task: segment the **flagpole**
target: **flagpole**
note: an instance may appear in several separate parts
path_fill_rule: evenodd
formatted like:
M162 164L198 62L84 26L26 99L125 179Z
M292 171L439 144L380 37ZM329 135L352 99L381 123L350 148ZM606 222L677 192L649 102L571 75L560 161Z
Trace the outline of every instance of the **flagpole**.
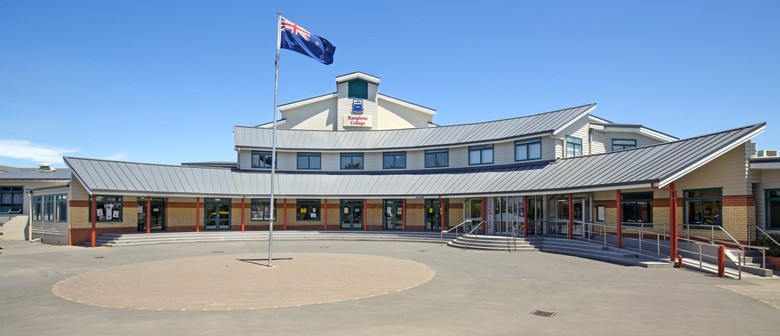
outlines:
M277 38L276 47L275 70L274 97L273 119L272 142L271 180L270 191L270 215L268 241L268 267L273 267L272 248L273 227L275 215L274 190L275 180L276 150L277 111L278 105L278 84L279 62L281 39L281 13L279 10L277 21Z

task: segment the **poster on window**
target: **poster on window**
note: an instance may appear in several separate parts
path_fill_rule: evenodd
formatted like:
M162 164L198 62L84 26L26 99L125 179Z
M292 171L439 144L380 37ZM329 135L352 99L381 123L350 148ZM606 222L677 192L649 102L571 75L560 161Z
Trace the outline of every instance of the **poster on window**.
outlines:
M117 210L113 210L112 214L112 218L114 219L118 219L120 216L119 211Z

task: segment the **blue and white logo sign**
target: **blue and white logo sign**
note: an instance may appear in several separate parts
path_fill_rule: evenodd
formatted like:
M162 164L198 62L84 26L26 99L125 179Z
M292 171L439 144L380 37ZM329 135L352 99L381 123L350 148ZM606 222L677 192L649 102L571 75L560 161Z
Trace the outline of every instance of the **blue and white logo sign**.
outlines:
M358 114L362 114L363 112L363 100L361 99L354 99L352 105L352 112Z

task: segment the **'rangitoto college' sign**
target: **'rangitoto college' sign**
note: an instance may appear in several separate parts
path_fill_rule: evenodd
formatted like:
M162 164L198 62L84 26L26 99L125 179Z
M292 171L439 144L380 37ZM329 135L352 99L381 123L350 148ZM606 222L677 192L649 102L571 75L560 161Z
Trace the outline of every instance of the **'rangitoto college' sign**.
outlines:
M364 127L371 128L373 123L372 116L360 115L349 115L344 117L344 124L343 122L344 127Z

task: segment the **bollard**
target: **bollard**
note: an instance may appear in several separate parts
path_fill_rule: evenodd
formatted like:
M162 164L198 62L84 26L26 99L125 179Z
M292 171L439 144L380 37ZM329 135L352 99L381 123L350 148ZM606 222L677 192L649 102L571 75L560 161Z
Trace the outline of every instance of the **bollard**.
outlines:
M678 259L677 266L678 267L681 269L685 268L684 267L682 257L681 255L678 255L677 258Z
M723 277L725 273L725 247L726 246L720 245L718 249L718 275L719 277Z

